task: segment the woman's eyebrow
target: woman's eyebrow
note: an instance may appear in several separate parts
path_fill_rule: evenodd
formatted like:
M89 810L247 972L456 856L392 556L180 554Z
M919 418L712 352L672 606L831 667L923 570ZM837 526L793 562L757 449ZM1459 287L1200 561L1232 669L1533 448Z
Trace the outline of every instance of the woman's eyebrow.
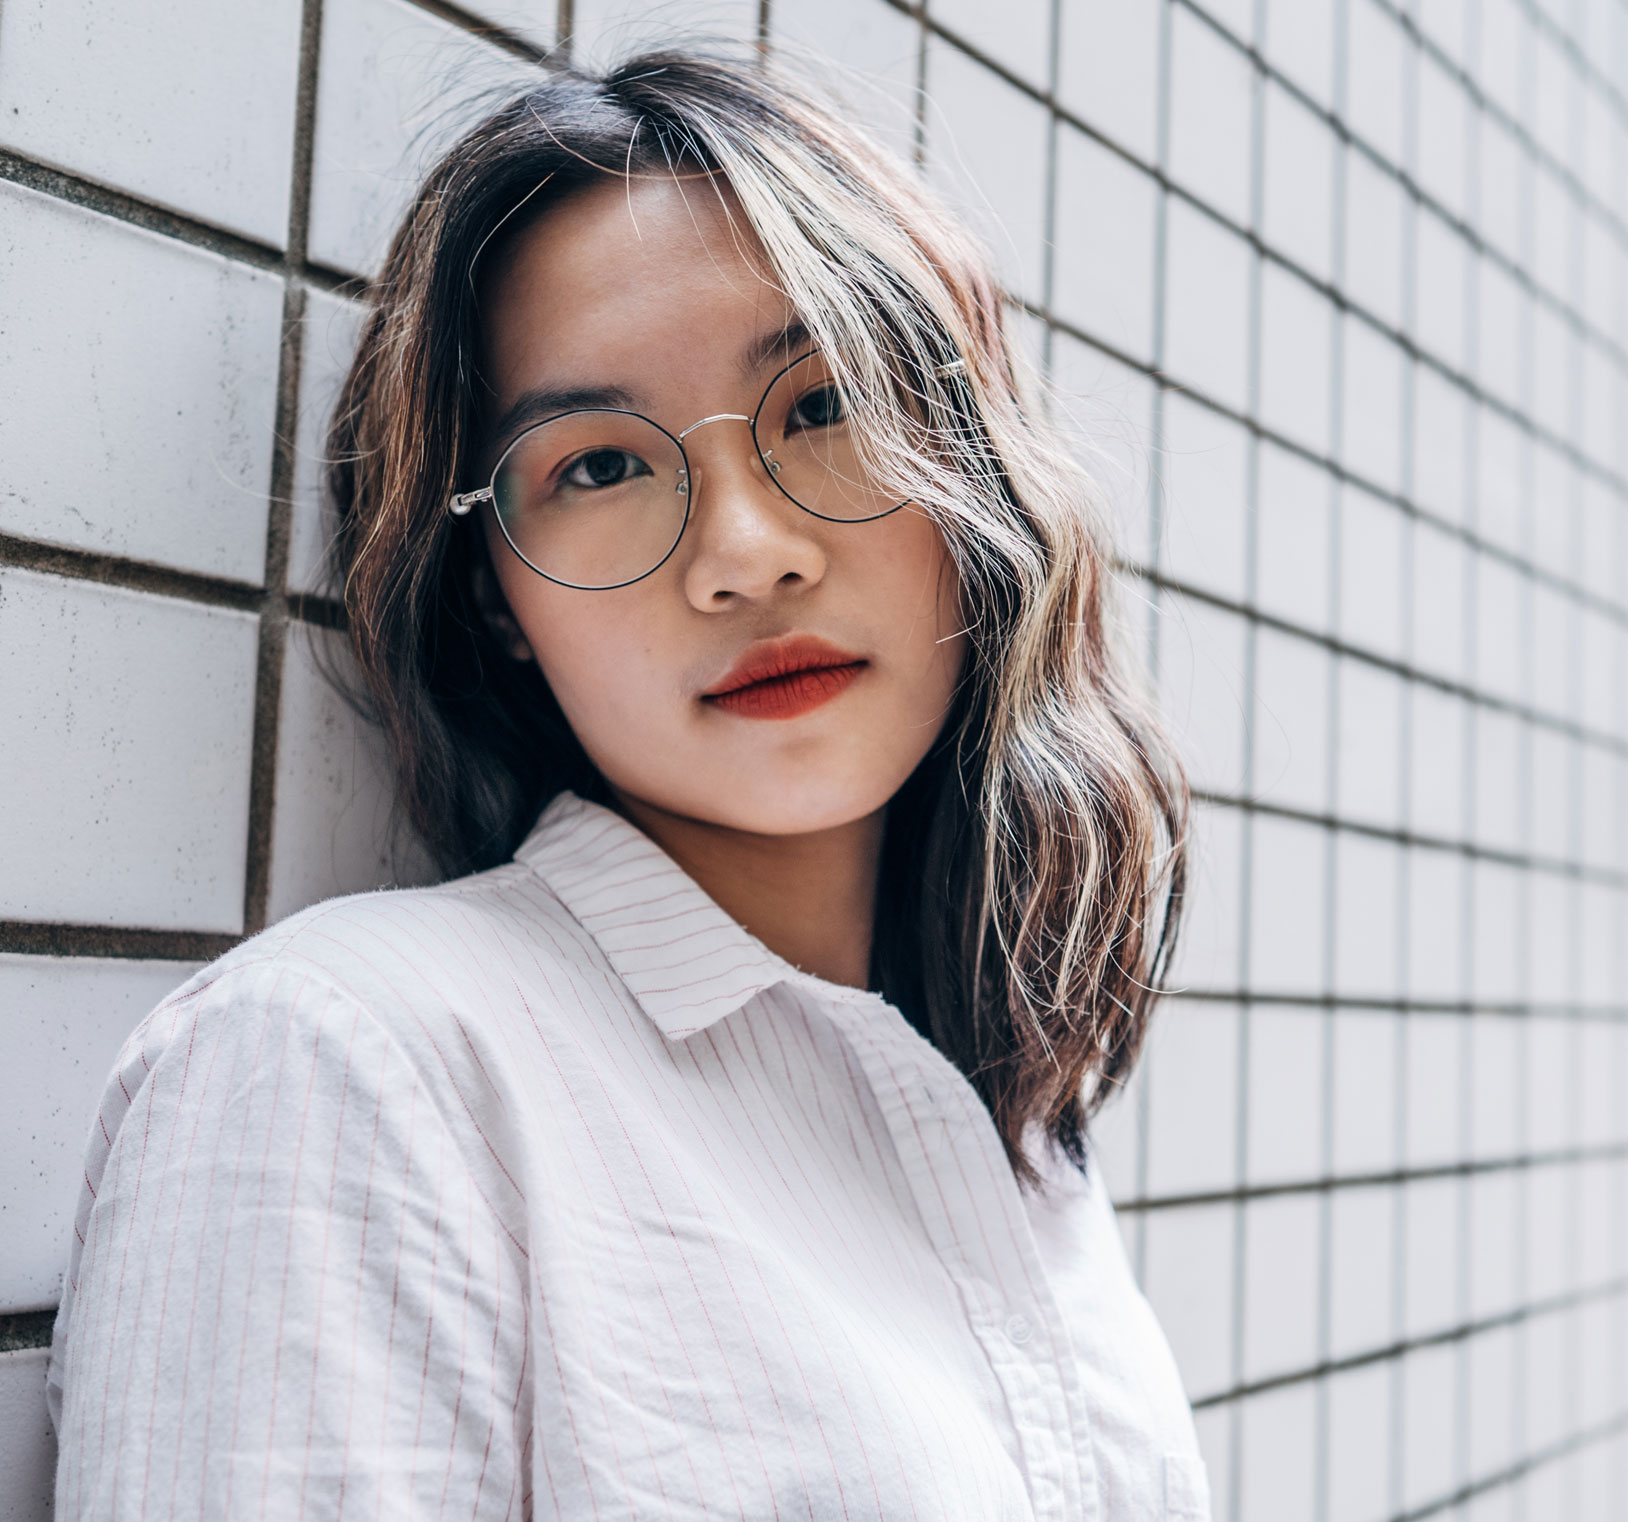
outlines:
M497 421L492 432L497 450L505 449L516 435L532 424L565 412L597 408L637 410L638 397L617 386L535 388L522 393Z
M755 339L747 348L742 358L742 371L749 376L758 372L774 357L788 355L809 345L812 337L801 319L793 319L779 329Z

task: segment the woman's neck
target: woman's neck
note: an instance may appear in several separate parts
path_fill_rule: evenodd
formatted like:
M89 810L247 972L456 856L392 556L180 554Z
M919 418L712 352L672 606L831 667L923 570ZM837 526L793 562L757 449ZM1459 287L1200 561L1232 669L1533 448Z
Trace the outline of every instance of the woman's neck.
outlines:
M655 841L725 910L768 948L802 970L832 982L862 988L867 987L884 816L883 810L848 824L809 834L778 836L742 832L666 812L619 792L616 801L626 816Z

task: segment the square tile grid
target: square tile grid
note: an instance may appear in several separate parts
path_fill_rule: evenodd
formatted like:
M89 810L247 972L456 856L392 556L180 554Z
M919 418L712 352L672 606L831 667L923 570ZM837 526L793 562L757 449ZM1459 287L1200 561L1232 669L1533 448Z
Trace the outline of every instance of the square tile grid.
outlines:
M83 1139L86 1075L165 983L306 901L428 871L389 829L388 784L372 739L323 688L317 668L340 618L321 573L320 437L355 329L357 291L428 154L559 39L593 59L693 29L841 62L858 109L968 211L992 249L1029 346L1052 375L1118 524L1126 595L1148 609L1145 660L1195 783L1195 895L1174 981L1132 1085L1099 1122L1098 1145L1133 1260L1193 1397L1219 1522L1611 1517L1628 1489L1628 467L1628 4L1623 0L1024 0L995 13L974 0L847 0L813 11L784 0L491 0L455 6L399 0L255 0L231 26L189 0L152 31L126 0L0 6L0 306L3 445L19 486L0 495L0 686L21 722L0 743L31 804L0 827L0 976L25 1020L27 1167L0 1174L7 1248L0 1256L0 1513L44 1518L51 1458L37 1387L55 1292L51 1188ZM64 450L74 416L96 420L90 448Z

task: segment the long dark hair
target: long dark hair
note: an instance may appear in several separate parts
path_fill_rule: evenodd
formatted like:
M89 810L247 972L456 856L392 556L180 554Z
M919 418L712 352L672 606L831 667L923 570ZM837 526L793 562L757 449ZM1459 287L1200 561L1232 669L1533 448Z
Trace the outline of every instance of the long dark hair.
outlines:
M511 660L485 616L492 578L484 540L447 517L448 495L466 488L483 446L479 258L572 190L606 175L702 171L726 181L794 307L828 354L900 487L935 516L959 573L969 642L962 684L938 744L888 808L872 980L967 1075L987 1104L1019 1179L1036 1183L1023 1132L1033 1123L1080 1165L1087 1117L1134 1061L1174 938L1184 877L1187 794L1179 766L1121 669L1105 611L1108 556L1091 483L1048 425L1004 331L1002 299L983 252L905 166L773 69L680 51L636 56L602 76L553 67L457 143L432 170L393 241L331 432L329 483L340 527L335 550L352 644L374 709L393 747L404 811L449 875L505 862L547 801L563 789L610 801L536 665Z

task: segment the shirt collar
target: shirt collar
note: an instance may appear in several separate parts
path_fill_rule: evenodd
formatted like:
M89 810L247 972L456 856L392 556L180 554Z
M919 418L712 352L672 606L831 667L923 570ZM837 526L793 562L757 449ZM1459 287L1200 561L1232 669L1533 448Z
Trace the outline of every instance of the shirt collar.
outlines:
M593 938L646 1013L669 1039L680 1040L703 1030L773 984L803 976L734 921L656 843L619 814L565 791L546 807L514 858L534 870Z

